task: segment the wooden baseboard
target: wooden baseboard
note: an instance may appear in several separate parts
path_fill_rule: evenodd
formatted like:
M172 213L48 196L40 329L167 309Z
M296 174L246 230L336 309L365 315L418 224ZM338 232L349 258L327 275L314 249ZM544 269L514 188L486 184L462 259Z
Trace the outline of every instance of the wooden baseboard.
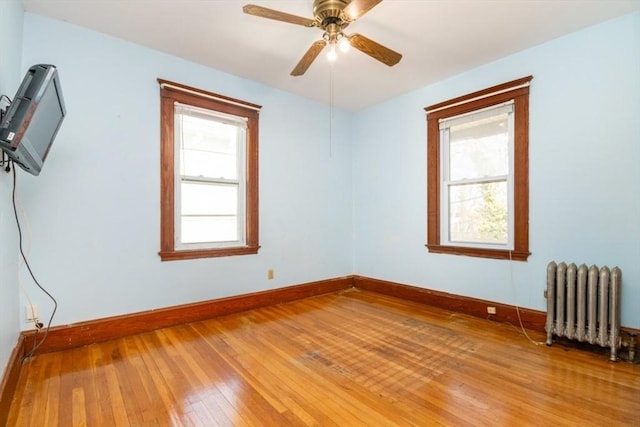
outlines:
M520 326L520 318L524 328L535 331L545 332L546 312L530 309L479 299L456 295L428 289L360 276L353 276L354 287L420 303L460 313L504 323L510 323L516 326ZM640 330L623 326L620 331L623 344L623 351L628 352L631 334L636 336L635 353L635 360L640 360ZM558 342L573 346L581 344L559 338ZM496 314L488 314L486 309L490 306L496 308Z
M44 344L38 348L37 353L43 353L64 350L158 329L291 301L327 293L336 292L353 287L437 307L448 310L501 322L507 322L519 327L521 321L523 326L530 330L543 332L546 320L545 312L479 299L468 297L377 279L360 276L348 276L340 278L325 280L254 293L207 301L94 320L69 325L52 327ZM26 331L22 333L19 360L33 348L34 342L42 337L42 333L36 335L34 331ZM640 330L623 327L623 339L633 333L638 336L636 353L640 359ZM490 306L496 308L496 314L488 314L486 309Z
M19 337L18 341L9 358L6 369L0 383L0 426L6 425L10 408L18 382L23 358L24 354L23 350L22 337Z
M508 322L519 327L518 311L523 326L529 330L543 331L546 319L546 313L540 311L512 306L500 303L451 294L433 290L376 279L359 276L354 276L354 287L429 305L477 317L490 319L500 322ZM496 308L496 314L488 314L486 309L490 306Z
M182 305L77 323L69 325L51 327L47 338L37 350L38 354L68 349L168 327L277 304L351 288L353 284L353 277L347 277L325 280L248 294ZM26 331L22 333L24 340L24 354L28 353L36 342L42 338L42 332L37 334L33 331Z

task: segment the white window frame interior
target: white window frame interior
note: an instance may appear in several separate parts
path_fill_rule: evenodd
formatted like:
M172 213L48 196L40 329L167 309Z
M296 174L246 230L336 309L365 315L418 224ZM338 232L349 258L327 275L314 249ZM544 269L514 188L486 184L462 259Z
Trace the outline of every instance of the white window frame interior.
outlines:
M174 227L175 233L174 242L176 250L187 250L210 249L243 246L246 244L246 155L247 135L247 118L223 113L186 104L174 102L174 127L175 131L174 142L175 153L174 158L174 200ZM182 214L181 205L181 184L184 182L201 183L205 184L233 186L237 187L237 233L239 240L187 243L183 243L181 239ZM237 153L236 157L237 179L232 179L186 176L181 174L182 150L182 140L181 133L182 127L180 115L190 115L201 118L235 126L238 128L236 145Z
M439 119L440 135L440 198L440 234L441 244L449 246L492 249L514 250L515 223L514 188L514 153L515 147L514 134L515 124L514 117L515 113L514 100L506 102L454 116ZM508 145L509 167L508 174L453 181L449 179L450 160L449 127L465 123L485 117L489 117L502 113L508 113ZM508 211L507 220L507 242L503 244L497 243L486 243L451 240L450 225L449 193L452 186L470 184L480 184L507 181L507 207Z

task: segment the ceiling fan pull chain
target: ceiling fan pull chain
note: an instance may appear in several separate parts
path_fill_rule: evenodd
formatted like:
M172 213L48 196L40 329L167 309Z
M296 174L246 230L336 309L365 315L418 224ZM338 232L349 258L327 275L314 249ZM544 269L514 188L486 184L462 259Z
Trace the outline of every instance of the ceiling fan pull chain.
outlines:
M334 63L329 63L330 71L330 106L329 113L330 111L329 132L329 157L332 158L332 150L333 134L334 112L334 67L335 67Z

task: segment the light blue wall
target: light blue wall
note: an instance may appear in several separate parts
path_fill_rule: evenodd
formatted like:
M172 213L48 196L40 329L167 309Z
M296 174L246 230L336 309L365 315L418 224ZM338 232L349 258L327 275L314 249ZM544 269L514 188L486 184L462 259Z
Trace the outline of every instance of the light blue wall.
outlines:
M635 13L566 36L497 61L360 112L354 120L353 145L354 266L358 274L457 294L544 310L545 267L550 260L613 266L618 265L623 271L623 325L640 328L640 106L640 13ZM428 253L425 248L426 234L426 123L423 108L454 97L528 75L533 75L530 99L530 257L528 262L510 262Z
M12 177L1 170L0 175L0 379L5 369L10 353L16 345L19 332L19 297L17 279L18 258L17 241L17 234L11 200ZM22 46L23 8L21 0L1 0L0 5L0 40L2 44L0 50L0 93L12 98L17 90L22 76L21 66Z
M353 273L542 310L545 267L550 259L621 266L624 279L623 325L640 328L637 308L640 303L640 168L636 167L640 154L640 16L638 12L552 41L352 115L338 111L330 148L328 107L258 84L71 25L26 13L22 69L34 63L50 62L59 66L69 113L40 177L19 174L21 197L31 220L31 260L40 280L61 301L56 325L336 277ZM530 260L525 263L428 254L424 248L426 231L426 128L423 106L530 74L534 76L531 95L530 182ZM262 248L259 255L163 263L159 261L159 145L157 76L264 105L261 115L260 166L260 224ZM51 306L31 287L44 318ZM274 267L277 279L266 281L266 270Z
M59 21L28 13L25 17L23 67L42 62L58 65L68 113L40 176L20 175L23 202L31 221L31 262L38 277L61 303L54 324L62 324L263 290L352 274L350 113L336 112L330 146L329 107L168 55ZM264 106L260 114L260 252L256 255L184 261L161 262L158 255L160 222L159 117L159 88L156 79L160 77ZM51 303L30 287L43 315L50 312ZM267 281L267 269L275 269L275 280Z

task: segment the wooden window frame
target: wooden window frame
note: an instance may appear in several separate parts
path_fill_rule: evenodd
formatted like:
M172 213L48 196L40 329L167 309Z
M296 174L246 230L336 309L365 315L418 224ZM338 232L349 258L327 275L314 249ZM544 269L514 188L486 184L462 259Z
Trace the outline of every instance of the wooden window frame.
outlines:
M527 261L529 254L529 168L528 164L529 114L529 86L533 76L527 76L513 81L491 87L426 107L427 119L427 249L432 253L449 254L498 259L506 259L518 261ZM441 244L440 227L440 180L441 162L439 120L497 105L512 100L514 101L514 157L513 161L514 199L514 226L513 249L494 249L445 245Z
M161 143L160 175L161 183L160 193L161 207L161 247L159 253L162 261L166 261L253 254L259 251L258 203L258 152L259 112L261 106L166 80L158 79L160 86L161 107L160 105ZM247 118L247 135L245 177L245 244L241 246L195 249L175 249L175 175L174 106L176 102L233 115Z

